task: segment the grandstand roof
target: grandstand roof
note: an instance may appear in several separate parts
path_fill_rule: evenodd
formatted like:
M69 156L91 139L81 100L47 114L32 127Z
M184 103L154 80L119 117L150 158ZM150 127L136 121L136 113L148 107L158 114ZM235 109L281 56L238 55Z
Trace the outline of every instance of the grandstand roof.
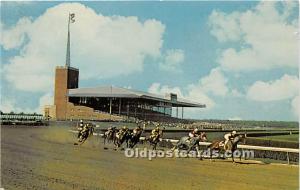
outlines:
M109 97L116 98L136 98L155 101L159 102L170 103L171 103L173 107L201 107L201 108L205 107L205 104L201 104L196 102L194 102L180 98L178 98L175 101L161 95L154 94L135 90L117 87L109 86L103 86L101 87L85 88L69 89L68 96L71 97L94 97L105 98Z

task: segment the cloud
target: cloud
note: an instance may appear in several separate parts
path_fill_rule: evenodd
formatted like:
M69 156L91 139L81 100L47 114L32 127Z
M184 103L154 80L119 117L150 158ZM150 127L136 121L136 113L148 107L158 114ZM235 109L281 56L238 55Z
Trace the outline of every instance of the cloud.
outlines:
M33 113L37 111L36 109L23 108L18 106L17 102L13 99L5 99L4 101L2 96L1 101L1 105L0 110L5 113L11 113L9 112L19 113L23 112L24 113Z
M39 113L43 113L44 111L45 104L46 105L53 105L54 98L52 94L53 93L48 93L44 94L44 95L40 97L39 101L39 105L36 109L36 112Z
M297 76L285 75L279 79L274 81L270 81L266 82L260 81L255 82L252 86L250 86L247 92L247 98L258 101L274 101L287 99L292 98L298 95L299 93L299 88L300 84L299 80Z
M189 85L187 94L186 99L200 103L205 104L206 106L205 110L207 110L212 109L215 105L215 101L206 94L201 88L201 86L197 85Z
M25 39L27 31L29 31L30 28L29 27L31 24L31 20L28 18L24 17L19 20L15 26L10 28L6 29L3 23L1 23L1 27L0 27L2 32L1 45L3 46L4 50L6 50L18 48L25 42Z
M158 94L165 96L166 94L173 93L177 94L178 97L183 98L184 98L184 95L182 93L180 88L178 87L170 87L167 85L162 85L159 83L153 83L148 89L148 91L149 93Z
M228 80L227 79L223 74L220 68L215 68L211 70L209 75L204 77L199 80L199 84L197 84L198 88L201 88L204 92L208 93L212 93L214 95L219 96L223 96L227 95L229 90L228 89L227 84Z
M162 23L154 19L149 19L142 22L137 17L109 16L104 16L95 12L94 10L79 3L63 3L46 10L42 15L33 20L26 18L20 19L16 25L10 28L3 26L1 46L7 50L20 48L20 54L10 59L8 64L3 64L3 69L4 79L11 83L16 89L26 91L47 93L53 89L54 73L55 66L65 64L66 50L67 24L68 13L71 11L76 14L75 18L76 22L71 25L71 65L80 68L80 74L81 78L89 79L94 78L107 78L139 72L143 70L143 64L146 57L156 58L161 56L160 49L163 43L162 36L166 27Z
M230 95L234 97L242 97L245 95L243 94L239 91L236 89L232 89Z
M148 88L148 92L158 94L164 95L168 93L177 93L178 97L201 103L206 105L206 109L210 109L216 105L213 99L209 97L210 95L217 96L225 97L227 95L235 93L235 95L241 95L236 89L231 92L227 85L228 80L224 76L220 68L213 68L207 76L200 78L198 82L187 85L186 88L183 89L179 87L170 87L167 85L162 85L159 83L154 83Z
M169 49L171 50L167 50L166 54L165 54L163 62L160 63L160 69L164 70L165 71L174 72L178 72L182 71L180 69L181 64L183 63L185 58L184 51L180 49Z
M6 113L12 112L12 111L16 113L24 112L25 113L40 113L40 114L44 113L44 109L45 105L53 105L53 102L54 98L52 94L53 93L46 93L40 97L38 102L39 102L38 106L33 108L25 107L27 108L21 107L19 106L14 97L10 96L9 98L7 97L1 97L1 105L0 110Z
M0 110L5 113L8 113L14 110L14 107L15 103L11 100L9 101L1 101L1 109Z
M218 41L222 42L231 41L238 41L240 40L242 31L241 30L238 23L239 19L240 13L236 12L230 13L232 14L228 14L218 11L214 10L209 17L209 21L208 25L209 25L211 29L210 33L218 39Z
M220 11L213 11L209 18L209 22L208 23L211 29L211 34L217 38L221 42L233 43L232 46L222 51L220 56L217 60L223 70L239 72L241 71L246 72L258 70L268 70L274 68L280 68L285 67L294 68L298 68L298 44L296 32L298 31L298 22L297 17L293 18L292 15L293 11L296 11L297 3L286 4L283 2L260 2L255 8L242 12L225 13ZM283 4L281 13L277 7Z
M183 89L179 87L171 87L167 85L162 85L159 83L154 83L148 88L148 92L165 96L168 93L175 93L179 99L182 98L191 101L203 104L207 105L206 106L206 108L200 108L202 109L196 108L185 108L184 111L184 117L187 118L194 118L198 116L202 111L206 111L211 109L215 106L215 102L204 93L201 89L196 86L190 85L185 89ZM173 113L173 117L176 117L175 112L176 114L176 108L173 108L172 113ZM181 115L181 109L179 109L179 115Z

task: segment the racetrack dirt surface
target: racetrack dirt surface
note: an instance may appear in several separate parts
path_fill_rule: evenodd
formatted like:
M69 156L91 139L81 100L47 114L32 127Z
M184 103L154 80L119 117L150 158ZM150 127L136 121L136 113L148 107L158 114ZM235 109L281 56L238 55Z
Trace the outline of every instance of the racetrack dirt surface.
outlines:
M1 131L1 161L2 187L9 190L20 189L18 190L31 189L41 190L46 189L56 190L81 189L103 189L107 190L126 189L134 190L137 189L145 190L150 189L160 190L189 189L211 189L215 190L226 189L234 190L235 189L249 189L253 190L258 189L281 189L294 190L298 189L298 166L276 165L253 163L247 161L237 164L233 164L229 161L220 160L213 162L208 160L200 161L194 158L157 158L150 161L145 158L126 158L123 151L115 151L110 148L104 151L102 141L98 136L94 136L81 146L74 146L75 138L75 134L69 132L67 127L42 127L38 128L30 127L12 127L2 126Z

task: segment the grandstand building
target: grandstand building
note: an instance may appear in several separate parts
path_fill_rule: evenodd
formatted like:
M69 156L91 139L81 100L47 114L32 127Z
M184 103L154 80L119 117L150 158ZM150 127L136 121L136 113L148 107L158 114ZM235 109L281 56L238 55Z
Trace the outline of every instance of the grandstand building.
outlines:
M53 120L75 120L79 119L100 120L122 120L131 117L145 120L162 121L170 119L174 115L178 118L184 119L184 107L204 108L205 105L178 98L176 94L172 93L166 94L165 96L129 89L111 86L107 86L86 88L78 88L79 74L79 70L68 66L60 67L56 67L55 76L54 105L45 107L45 116ZM181 116L178 115L178 109L181 109ZM173 110L177 114L171 114Z

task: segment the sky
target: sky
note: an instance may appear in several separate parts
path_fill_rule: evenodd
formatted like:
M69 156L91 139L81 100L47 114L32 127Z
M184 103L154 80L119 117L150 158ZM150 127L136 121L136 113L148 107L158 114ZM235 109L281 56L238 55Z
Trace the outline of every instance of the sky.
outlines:
M185 109L185 118L204 119L261 120L297 121L299 117L299 38L298 25L299 5L298 1L278 2L239 1L227 2L211 2L205 1L175 2L98 2L1 2L1 110L5 112L33 112L42 113L43 106L53 104L53 91L55 66L63 66L66 61L67 25L69 13L75 13L75 22L71 24L71 66L80 68L80 87L90 87L111 85L145 91L164 95L171 92L176 93L179 97L205 104L206 108Z

